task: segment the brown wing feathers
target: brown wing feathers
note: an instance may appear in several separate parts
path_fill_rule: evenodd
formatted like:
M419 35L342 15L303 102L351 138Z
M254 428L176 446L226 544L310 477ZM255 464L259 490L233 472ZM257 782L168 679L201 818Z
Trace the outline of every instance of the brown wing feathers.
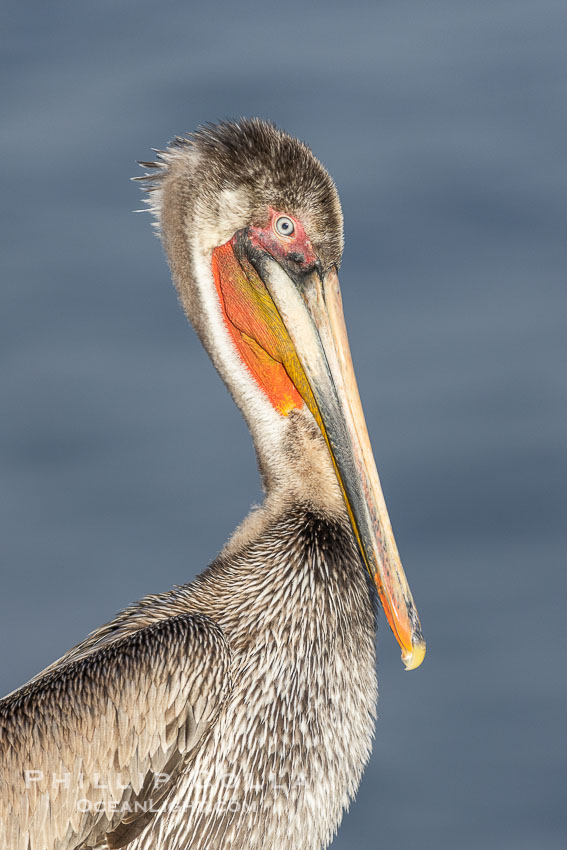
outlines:
M107 837L107 847L122 847L140 833L154 813L144 810L143 801L151 796L152 810L165 796L177 772L214 719L230 687L230 649L219 627L206 616L185 614L158 621L99 649L86 657L52 670L0 702L0 747L3 756L0 771L0 847L15 850L60 850L95 847Z

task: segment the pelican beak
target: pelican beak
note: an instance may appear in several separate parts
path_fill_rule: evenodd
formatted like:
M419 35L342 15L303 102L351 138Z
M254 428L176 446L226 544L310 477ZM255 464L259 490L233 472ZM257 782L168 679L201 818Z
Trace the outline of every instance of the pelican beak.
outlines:
M298 380L295 385L317 421L327 443L357 542L365 565L376 586L381 603L391 628L401 648L405 669L415 669L423 661L426 647L414 602L399 556L377 471L367 430L353 367L344 319L338 277L335 267L322 276L317 270L299 274L285 268L267 252L261 258L251 258L283 321L308 384L307 390Z

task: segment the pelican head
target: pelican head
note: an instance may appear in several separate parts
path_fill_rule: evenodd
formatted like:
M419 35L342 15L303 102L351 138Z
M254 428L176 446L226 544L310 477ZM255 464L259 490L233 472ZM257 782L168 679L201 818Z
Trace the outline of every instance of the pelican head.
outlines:
M153 163L141 163L151 170L144 179L183 308L245 417L252 432L266 489L299 492L330 512L346 512L364 564L376 586L383 609L400 647L407 670L420 665L426 653L418 616L399 557L372 452L356 382L343 315L338 275L343 244L341 207L335 185L324 167L304 144L263 121L256 119L205 127L193 135L175 140Z

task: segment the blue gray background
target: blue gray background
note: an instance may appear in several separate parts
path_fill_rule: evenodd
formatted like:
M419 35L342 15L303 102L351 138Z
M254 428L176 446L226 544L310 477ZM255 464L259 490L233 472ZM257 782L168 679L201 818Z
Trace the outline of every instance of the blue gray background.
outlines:
M0 302L0 608L0 689L13 689L130 601L190 579L208 563L260 493L251 444L243 423L177 306L161 250L140 207L134 162L200 122L244 115L263 115L308 141L336 179L344 206L346 233L342 286L355 363L391 516L429 644L424 667L407 675L385 623L379 633L380 716L374 754L356 802L333 846L339 850L470 850L555 850L566 847L565 474L566 423L565 350L567 183L567 7L564 0L394 0L386 2L151 2L144 0L8 3L2 5L2 270Z

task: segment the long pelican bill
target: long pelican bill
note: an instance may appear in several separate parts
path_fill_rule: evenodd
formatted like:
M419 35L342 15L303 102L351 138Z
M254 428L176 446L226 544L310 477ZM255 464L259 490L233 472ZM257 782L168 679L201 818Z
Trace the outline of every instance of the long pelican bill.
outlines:
M416 609L397 549L370 443L354 372L343 314L338 276L334 267L323 278L315 270L297 286L278 262L267 256L264 262L263 280L275 303L293 343L312 391L317 407L313 412L320 423L332 457L354 531L366 566L376 585L382 605L391 628L402 650L402 659L407 670L417 668L424 659L426 647ZM310 406L309 397L304 400Z
M370 443L353 367L344 319L338 277L334 267L323 276L316 270L296 272L284 266L269 253L251 245L242 231L229 243L215 250L212 260L216 283L231 329L245 361L276 407L284 415L304 401L314 416L327 443L352 526L364 563L375 584L389 624L401 648L405 669L414 669L423 662L426 647L416 609L397 549Z

